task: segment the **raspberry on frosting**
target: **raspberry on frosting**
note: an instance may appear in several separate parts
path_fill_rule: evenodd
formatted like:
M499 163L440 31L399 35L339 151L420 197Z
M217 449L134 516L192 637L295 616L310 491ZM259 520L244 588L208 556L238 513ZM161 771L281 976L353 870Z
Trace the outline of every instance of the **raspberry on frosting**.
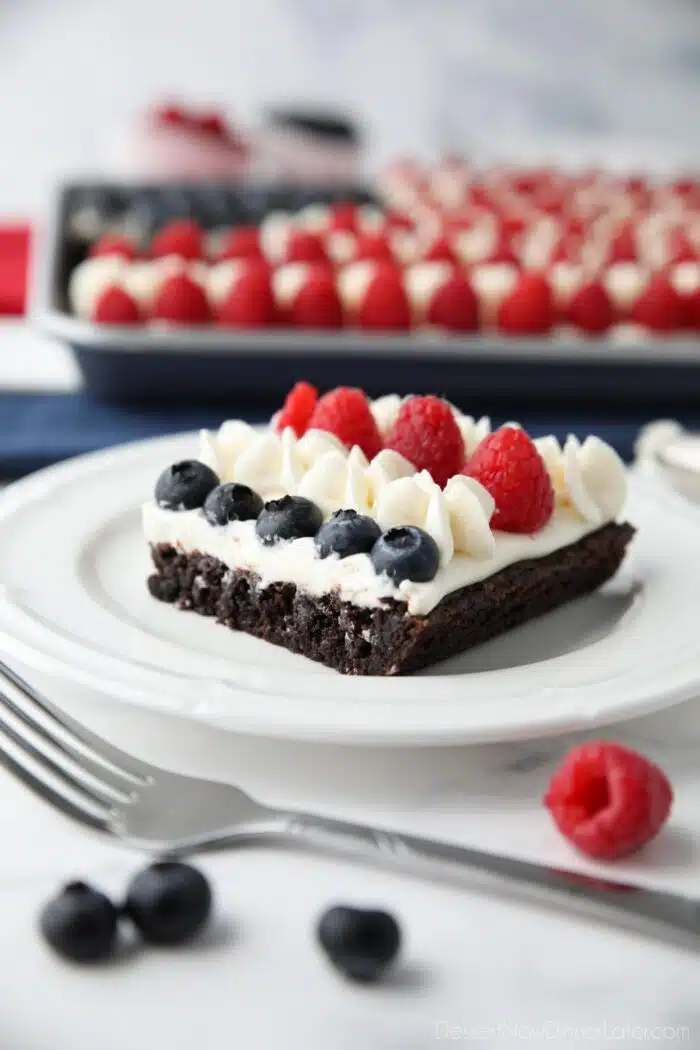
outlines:
M418 471L427 470L438 485L443 487L451 477L459 473L463 465L465 455L464 442L450 405L436 396L410 397L401 404L396 421L385 443L385 447L397 452L414 465Z
M381 438L367 398L362 389L339 387L326 394L318 400L308 421L308 429L324 430L334 434L348 449L357 444L369 461L380 452L382 445Z
M309 383L301 381L294 386L288 395L281 410L275 420L275 429L281 434L288 426L293 429L297 437L301 437L306 431L318 400L318 390Z
M491 524L494 529L517 533L536 533L545 526L552 516L555 504L554 491L548 470L535 445L523 429L506 425L485 438L467 462L463 473L479 482L494 499L496 508Z

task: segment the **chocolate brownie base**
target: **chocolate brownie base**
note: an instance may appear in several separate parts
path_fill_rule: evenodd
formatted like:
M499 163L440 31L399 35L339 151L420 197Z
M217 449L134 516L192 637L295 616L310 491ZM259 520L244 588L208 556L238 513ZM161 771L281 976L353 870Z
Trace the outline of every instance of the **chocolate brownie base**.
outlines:
M212 617L232 629L241 630L322 663L345 674L370 675L401 675L413 672L471 648L574 599L593 592L616 573L635 530L630 525L612 523L546 557L515 563L481 582L460 589L445 597L427 616L408 615L406 604L390 600L375 608L363 608L341 600L335 593L314 597L288 583L276 583L259 590L254 573L231 570L215 557L195 552L188 554L167 543L151 547L156 572L147 581L151 594L159 600Z

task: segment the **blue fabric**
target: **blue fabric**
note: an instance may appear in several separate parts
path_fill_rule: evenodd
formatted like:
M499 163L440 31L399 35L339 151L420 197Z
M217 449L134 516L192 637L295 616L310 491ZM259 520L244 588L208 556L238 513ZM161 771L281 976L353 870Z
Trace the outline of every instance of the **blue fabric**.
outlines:
M130 406L104 403L84 394L45 394L0 392L0 477L14 478L69 457L120 443L204 427L216 427L223 418L244 418L254 423L267 420L277 406L245 403L205 406ZM562 440L569 431L584 437L587 433L596 433L614 446L625 459L632 459L635 436L648 417L611 418L592 414L530 415L520 412L515 417L534 436L552 432ZM700 426L700 418L683 420L684 424ZM494 418L494 423L505 422L503 418Z

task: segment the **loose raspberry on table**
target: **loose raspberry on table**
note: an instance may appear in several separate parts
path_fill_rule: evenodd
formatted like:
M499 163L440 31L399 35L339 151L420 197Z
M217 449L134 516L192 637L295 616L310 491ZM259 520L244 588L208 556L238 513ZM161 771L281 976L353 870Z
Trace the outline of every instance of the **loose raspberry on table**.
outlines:
M662 770L643 756L619 744L601 741L586 743L574 748L554 775L543 801L561 833L580 851L596 859L605 860L626 856L637 851L657 835L667 820L672 806L673 792L670 782Z
M317 404L318 392L316 388L307 382L299 381L292 389L286 397L284 404L275 421L275 429L280 433L289 426L293 429L297 437L301 437L308 428L309 421Z
M386 441L386 447L399 453L412 463L418 471L427 470L439 486L444 486L450 477L461 472L465 455L464 442L451 408L445 401L433 396L410 397L402 405L393 428Z
M479 445L461 472L479 481L495 500L496 508L490 524L492 528L515 533L535 533L547 524L554 510L554 491L546 465L526 431L506 425L485 438Z
M371 460L381 450L382 444L380 435L367 398L363 391L356 388L338 387L324 395L317 403L308 423L308 429L319 429L332 433L349 448L355 445L359 446L367 458Z

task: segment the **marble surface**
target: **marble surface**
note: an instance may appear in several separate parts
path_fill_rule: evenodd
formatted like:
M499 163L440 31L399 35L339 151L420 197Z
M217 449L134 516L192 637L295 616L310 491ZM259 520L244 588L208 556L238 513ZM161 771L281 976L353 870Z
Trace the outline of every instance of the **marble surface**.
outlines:
M698 955L464 886L434 884L328 859L272 850L240 850L201 861L217 889L217 921L201 943L177 952L137 951L111 966L80 973L52 958L35 933L36 910L61 881L83 875L118 896L143 857L92 837L62 820L8 776L0 777L0 832L3 842L0 888L1 1029L3 1045L20 1050L122 1050L126 1046L189 1050L196 1045L317 1050L423 1050L440 1043L489 1047L560 1046L572 1050L613 1045L632 1050L644 1042L696 1046L700 1024L697 1002ZM610 869L577 859L553 829L539 802L549 776L573 738L488 748L391 751L322 748L246 740L119 708L64 683L50 682L50 693L91 725L141 756L193 773L238 780L268 801L307 807L583 871L610 874ZM672 821L660 838L639 857L615 865L614 876L690 895L700 894L699 700L669 712L622 725L606 734L644 750L671 774L677 794ZM312 928L322 909L336 901L388 906L402 922L406 942L401 963L386 985L368 989L348 986L329 969L315 947Z

